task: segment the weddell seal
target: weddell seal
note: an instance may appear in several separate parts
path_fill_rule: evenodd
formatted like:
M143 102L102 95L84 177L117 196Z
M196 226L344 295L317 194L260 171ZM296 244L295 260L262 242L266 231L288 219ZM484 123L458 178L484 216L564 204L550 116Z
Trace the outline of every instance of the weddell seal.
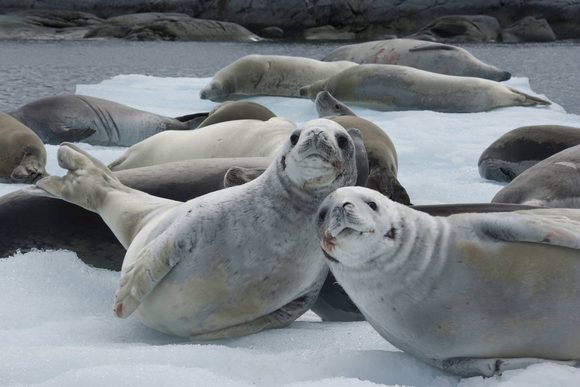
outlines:
M537 163L567 148L580 144L580 128L556 125L538 125L534 126L527 126L514 129L501 136L482 152L478 162L479 173L482 178L498 181L511 181L521 173Z
M39 99L8 113L12 116L32 129L41 139L44 143L53 144L59 144L64 141L83 142L95 145L116 146L130 146L154 134L167 130L185 130L194 128L197 114L175 118L166 117L132 108L128 106L111 101L94 97L78 95L58 95Z
M547 105L551 102L524 93L494 81L478 78L453 76L433 73L405 66L374 64L361 64L330 77L313 83L300 89L300 95L314 99L319 91L326 90L341 101L381 111L416 110L428 110L461 113L488 111L499 107Z
M296 126L293 122L283 118L275 117L266 121L258 120L238 120L222 122L191 131L166 131L150 137L132 146L108 166L114 171L185 160L200 158L239 157L271 157L277 150Z
M496 193L491 202L498 203L517 203L536 206L551 207L580 208L580 144L560 152L534 165L520 174L506 186Z
M335 62L324 62L313 59L300 57L268 55L257 55L253 54L242 57L217 72L208 85L200 91L200 98L218 102L261 95L272 96L300 97L300 88L322 79L325 79L357 64L352 62L343 61Z
M100 162L71 144L61 146L58 153L59 164L70 171L63 177L42 178L36 185L53 195L99 213L128 251L124 261L114 307L117 316L124 318L135 312L147 326L169 334L198 339L211 339L243 335L287 325L307 310L314 301L327 273L316 233L316 223L313 215L324 198L338 187L355 184L356 176L354 143L344 128L330 120L317 119L308 122L293 130L264 174L249 183L207 194L184 203L163 199L126 187Z
M337 48L323 58L322 61L330 61L343 60L355 62L361 64L389 64L407 66L427 71L449 75L485 78L496 81L504 81L510 79L511 75L509 72L500 70L494 66L484 63L463 48L447 44L411 39L391 39L347 45Z
M12 117L5 113L0 113L0 183L31 183L46 175L45 167L46 163L46 151L42 142L38 136L30 129Z
M390 342L404 351L432 365L462 376L484 375L489 376L542 361L553 361L574 365L580 358L580 245L580 210L564 209L537 209L507 213L463 214L445 217L434 217L393 202L378 192L359 187L347 187L336 190L320 206L318 217L321 245L333 274L372 326Z

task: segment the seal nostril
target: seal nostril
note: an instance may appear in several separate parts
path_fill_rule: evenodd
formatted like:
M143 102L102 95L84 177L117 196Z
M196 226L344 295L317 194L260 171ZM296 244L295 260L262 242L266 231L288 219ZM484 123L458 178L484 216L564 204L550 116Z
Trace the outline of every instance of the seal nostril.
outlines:
M352 205L352 203L348 202L344 202L342 206L344 208L353 206Z

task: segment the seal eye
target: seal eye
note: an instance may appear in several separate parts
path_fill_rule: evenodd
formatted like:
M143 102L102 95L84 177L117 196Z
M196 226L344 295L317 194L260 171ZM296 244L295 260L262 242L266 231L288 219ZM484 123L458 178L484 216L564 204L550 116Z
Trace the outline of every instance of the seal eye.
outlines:
M320 210L318 218L319 222L320 223L324 222L325 219L328 211L328 208L324 208Z
M367 203L367 204L372 210L377 211L377 205L374 201L370 201L368 202Z
M344 135L337 135L336 140L337 138L337 143L339 147L339 148L344 149L348 144L348 140L346 136Z
M299 139L299 134L295 133L290 136L290 141L293 146L296 145Z

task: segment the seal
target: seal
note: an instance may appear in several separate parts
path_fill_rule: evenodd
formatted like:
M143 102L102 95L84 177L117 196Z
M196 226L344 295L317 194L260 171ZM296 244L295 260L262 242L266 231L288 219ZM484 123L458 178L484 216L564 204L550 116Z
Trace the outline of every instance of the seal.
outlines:
M394 202L375 191L359 187L339 188L323 202L317 214L321 244L331 271L372 326L391 343L407 353L444 370L463 376L490 376L509 370L548 360L574 365L580 358L580 328L577 323L580 318L580 211L569 209L537 209L507 213L462 214L445 217L433 217Z
M325 79L357 64L352 62L343 61L333 62L324 62L313 59L300 57L268 55L257 55L253 54L242 57L217 72L209 84L200 91L200 98L218 102L243 98L260 95L294 97L300 97L300 88L322 79Z
M323 321L361 321L366 319L360 311L337 281L332 272L329 272L316 301L311 310L319 316ZM418 205L411 207L415 210L427 213L433 216L447 216L464 213L512 212L512 211L532 209L538 207L516 204L488 203L460 203L456 204Z
M109 165L110 169L114 171L198 158L241 157L271 157L277 150L296 126L293 122L282 118L275 117L266 121L256 120L237 120L223 122L211 125L192 131L166 131L150 137L132 146L123 154Z
M0 182L5 183L31 183L47 174L45 170L46 160L46 151L42 142L38 136L30 129L12 117L5 113L0 113Z
M114 146L130 146L152 135L165 130L185 130L194 128L195 124L188 125L188 120L195 122L196 114L177 118L170 118L132 108L128 106L111 101L94 97L79 95L61 95L43 98L24 105L17 109L8 113L34 131L45 144L59 144L64 141L83 142L95 145Z
M75 252L82 261L91 266L119 271L126 251L109 228L97 214L67 202L50 197L43 191L32 186L0 197L0 257L9 257L18 251L25 252L33 249L54 250L66 249ZM178 201L185 201L224 188L224 177L231 168L255 168L266 167L270 162L270 158L259 158L246 157L234 158L197 159L114 172L115 176L126 186L157 196Z
M548 207L580 208L580 144L560 152L534 165L520 174L506 186L496 193L491 202L497 203L516 203L528 205Z
M347 45L336 48L321 60L326 61L346 60L362 64L387 64L407 66L427 71L449 75L484 78L496 81L504 81L511 78L511 74L496 67L482 62L468 51L462 48L447 44L411 39L390 39Z
M345 70L338 74L311 84L300 89L300 95L314 99L319 91L326 90L341 101L381 111L414 110L428 110L460 113L488 111L499 107L547 105L551 102L524 93L494 81L478 78L453 76L433 73L404 66L371 64L362 64Z
M377 190L393 200L403 204L410 205L411 203L409 196L406 190L398 180L397 176L398 168L398 164L396 148L385 131L370 121L358 116L344 104L336 99L328 91L321 91L316 95L315 105L320 117L324 117L332 120L340 124L345 128L356 128L360 130L362 134L369 161L369 174L366 187Z
M537 125L517 128L510 131L500 137L484 150L479 159L478 166L480 176L486 179L504 182L509 182L526 170L537 163L567 148L580 144L580 128L556 125Z
M199 124L198 128L200 128L222 122L245 119L251 119L265 121L277 116L276 114L266 107L256 102L244 101L227 101L217 106L209 112L208 117Z
M326 196L339 187L353 184L356 180L355 151L353 141L343 127L329 120L317 119L308 122L293 130L264 174L247 184L218 191L181 203L152 196L125 186L102 164L71 144L61 145L58 155L60 165L70 171L63 177L49 177L37 182L38 186L53 195L99 213L128 251L124 261L114 307L117 316L124 318L135 312L144 324L165 333L198 339L210 339L238 336L287 325L307 310L314 301L328 271L318 246L315 220L312 215Z

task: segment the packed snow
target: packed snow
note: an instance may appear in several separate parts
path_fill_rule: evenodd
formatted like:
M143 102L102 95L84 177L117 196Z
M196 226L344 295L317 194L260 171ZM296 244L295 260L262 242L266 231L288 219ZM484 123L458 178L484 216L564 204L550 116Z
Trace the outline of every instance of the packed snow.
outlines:
M395 385L449 387L454 386L471 387L580 386L580 369L545 363L486 379L479 377L460 379L428 366L401 352L380 337L366 322L344 323L321 322L311 311L285 329L267 331L241 338L205 343L198 343L167 336L145 327L134 317L124 320L117 319L112 313L112 302L119 273L90 267L81 262L74 253L65 251L22 253L0 261L0 385L82 386L262 386L323 387ZM568 114L557 104L546 107L509 107L482 113L445 114L428 111L380 112L353 107L357 114L374 122L386 131L396 146L399 158L399 178L415 204L429 204L463 202L489 202L502 185L479 178L477 161L482 151L497 138L511 129L525 125L552 124L580 127L580 116ZM140 75L120 75L96 85L77 85L77 93L113 100L136 108L170 116L178 116L211 109L215 103L198 99L198 93L210 78L159 78ZM310 100L269 97L251 98L267 106L277 114L300 123L316 117L316 110ZM125 148L84 146L82 147L107 164L124 152ZM48 173L61 175L65 172L56 163L56 146L48 146ZM527 78L514 78L506 84L532 94ZM0 184L0 195L24 187L20 185Z

